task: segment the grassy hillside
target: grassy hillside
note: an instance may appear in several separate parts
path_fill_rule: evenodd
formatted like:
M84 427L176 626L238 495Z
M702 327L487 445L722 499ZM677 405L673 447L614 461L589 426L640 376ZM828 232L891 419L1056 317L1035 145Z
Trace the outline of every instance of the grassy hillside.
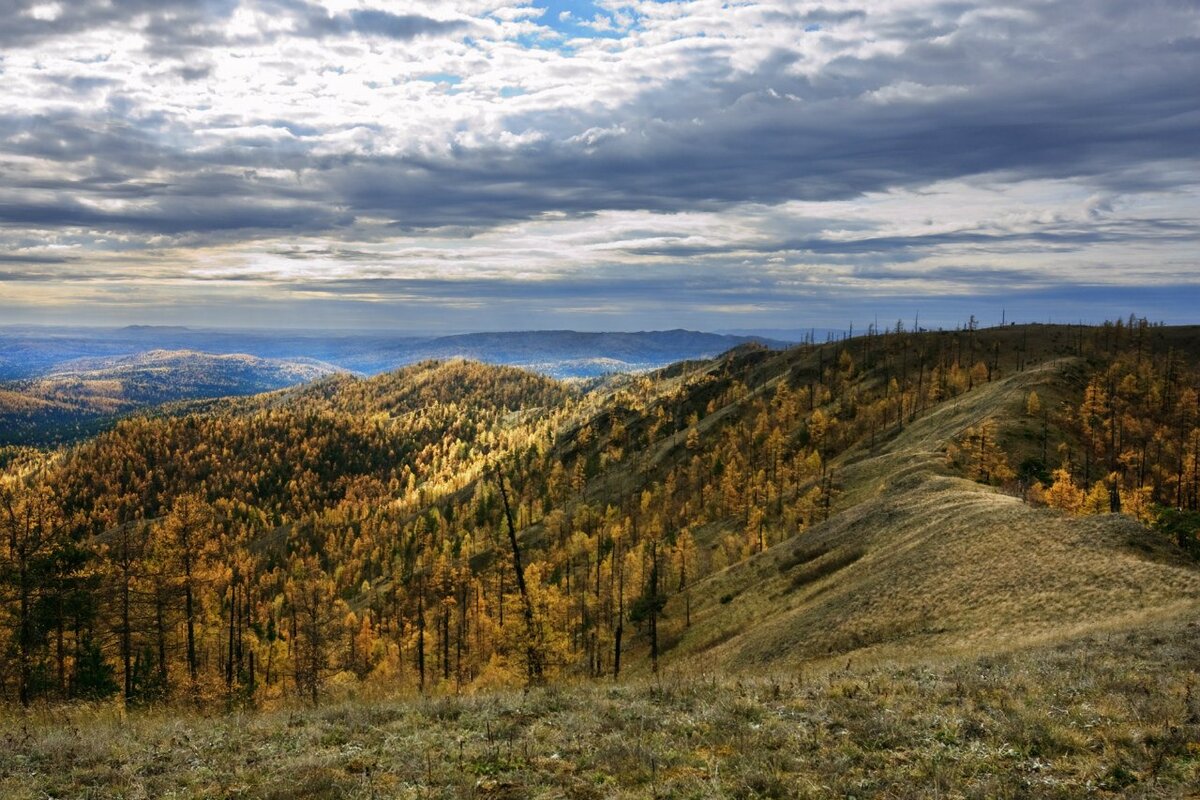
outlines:
M78 706L0 718L0 793L15 800L50 797L373 798L678 798L958 797L963 798L1176 798L1193 796L1200 779L1200 694L1196 689L1200 632L1195 624L1171 624L1063 639L1056 644L981 657L947 658L931 653L919 662L756 670L735 676L669 670L660 679L418 698L336 697L317 709L207 715L170 710L121 714L115 706Z
M1071 360L1051 362L979 388L926 414L878 449L851 449L840 460L844 512L695 586L690 628L682 629L681 597L667 607L678 640L673 653L702 663L740 669L853 655L856 661L916 657L929 653L970 655L1068 639L1097 630L1140 627L1165 619L1194 616L1200 609L1200 569L1166 540L1128 517L1113 515L1074 518L1052 509L1034 508L1018 498L951 473L945 458L945 443L984 418L1020 419L1029 389L1057 384L1075 365Z

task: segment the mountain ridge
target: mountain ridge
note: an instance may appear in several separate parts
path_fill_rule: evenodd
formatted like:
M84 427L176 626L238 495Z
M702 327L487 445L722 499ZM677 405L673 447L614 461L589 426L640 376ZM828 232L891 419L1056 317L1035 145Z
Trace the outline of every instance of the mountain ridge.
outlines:
M203 330L190 328L145 326L116 329L26 328L0 328L0 379L32 378L45 373L60 363L80 358L128 355L153 349L192 350L216 354L245 353L265 358L314 358L352 371L374 374L432 358L444 358L456 355L491 362L523 366L560 377L592 377L603 373L608 366L625 371L645 371L687 358L710 357L750 340L776 347L786 346L787 342L684 330L624 332L536 331L487 332L438 336L399 334L386 331L330 331L324 332ZM598 359L590 366L585 359Z
M157 349L130 355L94 356L60 362L39 377L0 384L0 444L45 443L86 436L125 414L167 403L242 394L255 394L313 380L340 372L340 368L312 359L270 359L244 354L211 354L194 351Z

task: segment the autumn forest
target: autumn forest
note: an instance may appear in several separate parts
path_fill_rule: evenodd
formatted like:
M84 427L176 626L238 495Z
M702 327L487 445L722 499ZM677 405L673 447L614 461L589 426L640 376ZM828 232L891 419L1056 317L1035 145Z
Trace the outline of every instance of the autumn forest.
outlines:
M336 374L307 385L248 397L178 404L134 415L78 444L45 450L12 446L0 452L0 691L8 704L24 705L113 698L131 709L148 706L267 708L292 703L315 704L367 688L392 695L446 694L652 674L672 659L711 577L807 533L858 501L845 468L888 447L907 426L1000 380L1049 363L1065 365L1057 381L1022 393L1018 411L977 419L940 446L942 469L1063 515L1125 514L1185 553L1200 554L1200 333L1132 318L1094 327L1033 325L978 329L973 320L954 331L907 331L904 324L777 351L748 344L712 360L685 362L651 373L562 382L520 370L464 361L427 362L369 379Z

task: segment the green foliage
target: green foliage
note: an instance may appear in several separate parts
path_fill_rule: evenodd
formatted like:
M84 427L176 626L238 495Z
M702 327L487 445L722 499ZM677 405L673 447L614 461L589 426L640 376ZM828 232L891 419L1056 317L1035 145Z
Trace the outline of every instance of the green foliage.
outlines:
M73 681L75 696L85 699L94 700L106 698L116 694L120 689L116 679L116 670L105 658L100 646L94 641L89 640L84 642L79 653L76 657Z
M1017 471L1017 478L1023 485L1032 485L1035 481L1047 486L1051 484L1053 479L1048 465L1038 456L1029 456L1022 460Z
M660 592L656 594L648 590L637 597L629 608L629 621L639 624L650 619L652 614L662 615L668 599L667 595Z
M1200 558L1200 511L1178 509L1160 506L1156 510L1154 528L1168 537L1182 549L1193 557Z
M148 645L139 649L132 666L131 693L127 701L132 706L148 705L165 700L168 696L168 687L154 652Z

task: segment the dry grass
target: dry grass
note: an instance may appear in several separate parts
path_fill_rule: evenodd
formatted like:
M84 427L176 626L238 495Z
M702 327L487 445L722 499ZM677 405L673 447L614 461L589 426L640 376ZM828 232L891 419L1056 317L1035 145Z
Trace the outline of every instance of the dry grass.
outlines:
M1084 637L1011 655L874 667L791 670L738 679L672 671L655 681L416 700L346 701L315 710L210 717L146 713L123 720L113 708L75 708L0 720L0 796L16 799L54 797L392 798L901 797L992 798L1108 796L1179 798L1200 787L1200 631L1195 624L1171 624L1132 633Z
M876 453L852 452L837 466L849 491L835 517L701 583L692 591L692 627L684 629L681 603L677 598L667 608L672 657L720 664L736 669L837 657L904 659L932 652L959 653L992 652L1068 638L1093 630L1134 627L1200 609L1200 569L1133 520L1117 516L1070 518L946 473L943 443L983 418L1018 414L1030 386L1041 385L1071 363L1059 362L982 387L916 421Z

